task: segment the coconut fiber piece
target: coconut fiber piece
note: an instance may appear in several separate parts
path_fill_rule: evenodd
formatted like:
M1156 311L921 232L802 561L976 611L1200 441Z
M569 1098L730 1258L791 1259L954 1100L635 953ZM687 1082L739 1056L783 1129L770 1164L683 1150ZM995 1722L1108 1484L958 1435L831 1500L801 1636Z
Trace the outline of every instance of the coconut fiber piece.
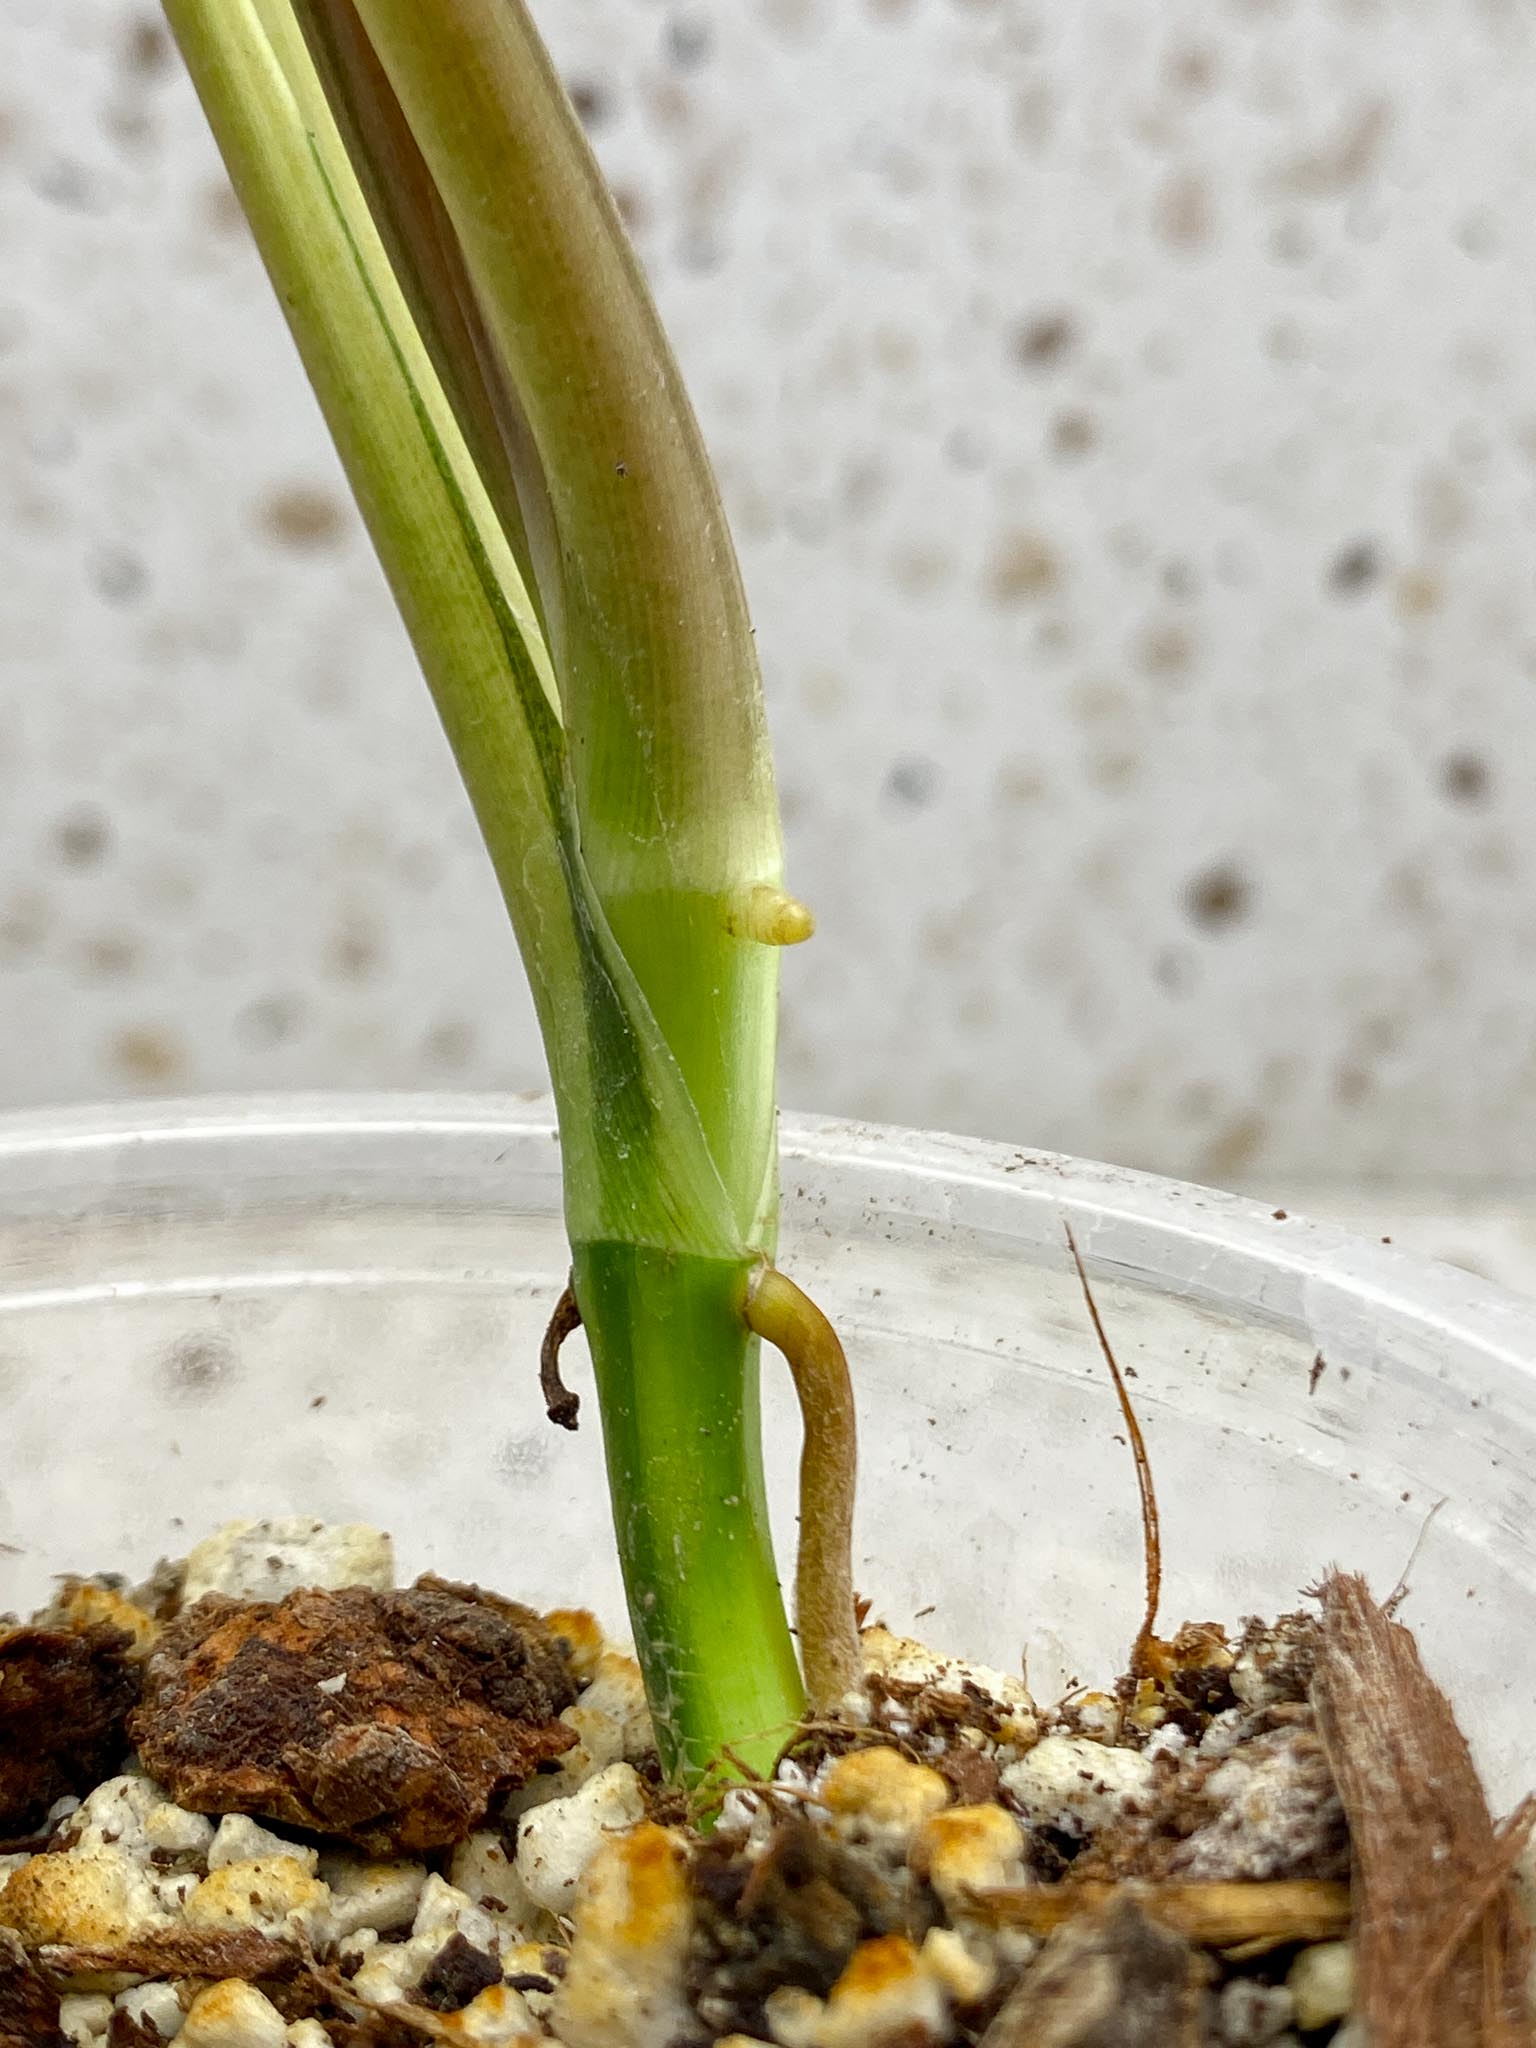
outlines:
M1533 2034L1527 1991L1531 1935L1511 1873L1536 1817L1529 1800L1500 1828L1493 1822L1468 1747L1445 1697L1425 1673L1412 1637L1371 1595L1362 1577L1333 1572L1321 1588L1321 1635L1312 1689L1313 1706L1352 1835L1357 2006L1373 2048L1530 2048Z
M58 2024L59 2000L57 1990L43 1977L11 1931L0 1929L0 2048L68 2048Z

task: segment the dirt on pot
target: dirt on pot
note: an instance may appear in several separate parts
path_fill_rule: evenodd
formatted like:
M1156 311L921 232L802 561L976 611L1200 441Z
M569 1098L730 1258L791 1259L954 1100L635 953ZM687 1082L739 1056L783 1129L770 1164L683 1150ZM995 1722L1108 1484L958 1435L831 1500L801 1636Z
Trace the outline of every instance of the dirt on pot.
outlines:
M734 1782L691 1811L661 1783L637 1665L580 1610L539 1616L497 1596L431 1579L395 1588L386 1538L294 1523L232 1525L135 1593L113 1580L68 1582L48 1613L0 1638L0 1774L12 1836L0 1868L0 2048L401 2048L425 2042L582 2048L947 2048L1364 2048L1452 2048L1529 2042L1530 1925L1518 1889L1530 1814L1495 1828L1445 1704L1424 1677L1410 1639L1355 1580L1332 1577L1309 1609L1228 1636L1210 1624L1146 1643L1133 1678L1042 1710L1019 1679L867 1626L863 1681L830 1716L791 1732L770 1778Z

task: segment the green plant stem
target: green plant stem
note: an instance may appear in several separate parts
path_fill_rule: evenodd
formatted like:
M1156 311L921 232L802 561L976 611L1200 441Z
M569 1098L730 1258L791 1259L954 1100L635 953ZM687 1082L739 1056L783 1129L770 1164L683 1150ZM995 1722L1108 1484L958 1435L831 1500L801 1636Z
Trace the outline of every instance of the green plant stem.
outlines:
M742 1312L752 1262L679 1255L618 1242L574 1246L574 1280L597 1374L610 1490L635 1642L650 1696L663 1763L669 1774L694 1782L726 1747L753 1768L767 1769L804 1702L770 1546L760 1442L757 1341L748 1331Z
M748 1270L772 1246L776 1187L773 1080L778 945L807 935L808 916L781 893L781 847L752 637L722 509L676 367L605 188L521 0L167 0L165 4L419 653L476 810L527 961L558 1102L574 1283L596 1364L621 1557L660 1744L670 1770L694 1778L727 1746L762 1764L804 1702L772 1561L760 1460L755 1341L742 1318Z
M451 224L486 332L518 396L538 458L560 551L554 653L584 865L612 930L689 1092L744 1248L749 1248L773 1168L773 1044L778 966L776 951L733 930L732 906L752 887L782 885L782 849L755 649L729 529L694 415L634 254L523 0L463 0L429 9L416 0L354 0Z

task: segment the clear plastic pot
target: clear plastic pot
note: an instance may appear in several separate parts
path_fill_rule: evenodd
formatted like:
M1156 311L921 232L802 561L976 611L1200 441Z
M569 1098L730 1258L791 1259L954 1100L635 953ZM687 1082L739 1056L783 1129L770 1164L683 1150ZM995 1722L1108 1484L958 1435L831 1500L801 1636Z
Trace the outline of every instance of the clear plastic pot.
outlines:
M1063 1223L1073 1223L1148 1439L1163 1515L1166 1624L1289 1609L1330 1562L1366 1570L1382 1594L1412 1565L1405 1614L1457 1703L1500 1805L1527 1789L1536 1616L1536 1310L1464 1274L1219 1194L1049 1155L858 1125L790 1118L784 1126L784 1264L833 1314L845 1335L861 1397L863 1468L857 1579L891 1626L1028 1673L1041 1696L1118 1670L1140 1614L1142 1559L1134 1473L1118 1409L1065 1254ZM555 1141L546 1103L471 1097L316 1098L214 1102L0 1119L0 1607L27 1608L64 1569L141 1571L229 1517L303 1513L390 1526L405 1570L473 1577L535 1603L589 1603L622 1629L594 1411L575 1438L545 1424L536 1381L537 1342L565 1269ZM798 1434L784 1373L769 1363L767 1417L782 1563L789 1561ZM589 1388L579 1340L567 1348L573 1383Z

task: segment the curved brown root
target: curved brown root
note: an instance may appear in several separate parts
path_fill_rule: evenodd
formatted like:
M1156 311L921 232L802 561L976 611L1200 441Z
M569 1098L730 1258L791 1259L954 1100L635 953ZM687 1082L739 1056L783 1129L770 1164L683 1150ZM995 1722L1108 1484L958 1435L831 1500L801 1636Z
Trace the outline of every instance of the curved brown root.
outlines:
M557 1301L541 1344L540 1357L540 1383L548 1419L558 1426L574 1431L578 1426L580 1396L565 1385L560 1373L559 1354L565 1339L582 1325L582 1317L572 1288L568 1282Z
M859 1681L861 1660L852 1572L852 1534L856 1476L856 1421L851 1382L843 1348L827 1317L792 1280L764 1263L749 1282L745 1313L749 1327L783 1354L791 1370L802 1419L803 1438L800 1468L800 1531L796 1581L796 1615L803 1675L811 1711L826 1713Z

